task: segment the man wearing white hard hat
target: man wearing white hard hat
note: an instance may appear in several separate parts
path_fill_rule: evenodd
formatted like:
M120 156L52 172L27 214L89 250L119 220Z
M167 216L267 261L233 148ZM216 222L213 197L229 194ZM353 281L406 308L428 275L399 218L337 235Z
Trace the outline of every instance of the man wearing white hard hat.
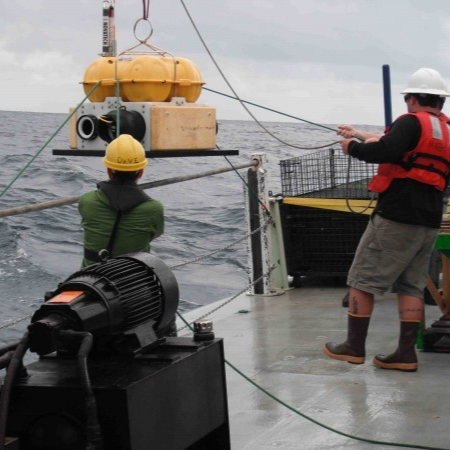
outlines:
M329 357L355 364L365 363L365 343L370 320L374 305L374 295L382 295L392 287L397 294L400 323L400 334L398 347L392 354L377 354L372 362L380 368L414 372L419 367L415 347L419 327L423 314L423 291L425 287L430 257L442 219L443 192L447 187L450 171L450 153L449 118L441 112L446 97L450 96L446 83L436 70L422 67L410 76L407 88L400 93L404 95L408 113L397 118L385 135L366 134L364 144L352 139L341 140L343 153L369 163L379 163L378 173L369 183L369 190L378 193L377 205L359 244L347 281L350 287L347 340L341 344L326 343L322 351ZM341 126L338 133L345 137L354 136L356 130L348 126Z

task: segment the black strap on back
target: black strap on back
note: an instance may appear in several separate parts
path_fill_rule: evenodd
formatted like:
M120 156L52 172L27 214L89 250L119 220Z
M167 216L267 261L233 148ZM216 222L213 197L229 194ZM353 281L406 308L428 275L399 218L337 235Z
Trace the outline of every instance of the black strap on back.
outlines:
M118 209L117 212L116 217L106 249L103 249L98 252L90 249L84 248L84 256L85 258L95 262L100 262L104 260L109 259L112 255L112 253L119 224L122 216L122 212Z
M417 168L421 169L438 174L444 178L446 178L450 170L450 163L444 158L440 156L431 154L418 152L411 155L408 160L398 164L402 166L402 168L409 171L413 168ZM441 170L437 168L432 164L427 165L415 162L417 158L421 158L438 161L443 164L447 167L446 171Z

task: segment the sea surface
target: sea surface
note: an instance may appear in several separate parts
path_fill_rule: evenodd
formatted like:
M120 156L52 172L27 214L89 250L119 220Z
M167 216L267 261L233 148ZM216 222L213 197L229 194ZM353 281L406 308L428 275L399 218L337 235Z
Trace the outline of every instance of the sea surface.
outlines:
M0 219L0 343L19 338L23 333L29 320L7 327L11 322L31 314L40 306L46 291L55 289L60 282L80 268L83 248L80 220L76 204ZM165 209L166 225L164 235L152 242L152 252L172 266L223 247L247 235L242 181L234 171L227 173L148 190L150 196L162 202ZM68 128L67 124L0 199L0 210L82 194L94 189L97 182L106 179L106 170L100 158L53 156L52 149L68 149ZM174 270L180 289L182 311L227 298L243 290L248 284L247 261L247 249L245 241L226 251L220 252L209 258ZM0 193L49 140L68 116L63 114L0 111ZM228 157L232 164L248 163L253 153L266 153L268 157L269 190L275 193L281 192L279 161L302 155L312 151L293 148L280 143L265 132L258 124L248 121L219 121L218 144L224 150L239 150L239 156ZM208 157L151 159L141 182L147 182L229 166L223 156ZM327 144L337 140L335 133L309 124L297 123L265 122L265 126L282 139L297 146L312 147ZM362 127L377 132L378 127ZM238 172L244 175L245 169Z

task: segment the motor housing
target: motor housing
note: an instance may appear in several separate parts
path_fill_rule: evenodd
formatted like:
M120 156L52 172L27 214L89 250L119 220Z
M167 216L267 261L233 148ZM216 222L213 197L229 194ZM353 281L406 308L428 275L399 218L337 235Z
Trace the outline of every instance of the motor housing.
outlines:
M31 350L43 356L56 350L61 352L71 351L57 333L61 330L88 331L94 335L94 351L105 353L114 353L135 355L141 353L157 343L164 335L166 329L174 320L179 301L178 284L172 272L160 258L147 253L132 253L92 265L73 274L60 284L56 290L46 295L46 302L34 313L29 328Z

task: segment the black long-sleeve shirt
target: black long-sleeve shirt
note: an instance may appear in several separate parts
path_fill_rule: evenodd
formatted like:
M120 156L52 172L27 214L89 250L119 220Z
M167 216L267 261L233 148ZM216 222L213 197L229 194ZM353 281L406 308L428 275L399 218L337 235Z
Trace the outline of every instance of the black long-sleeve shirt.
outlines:
M433 228L439 228L441 223L443 208L443 193L432 186L407 178L402 179L394 179L389 187L384 193L380 193L374 213L391 220L403 223L421 225ZM348 149L351 156L369 163L393 163L402 161L404 153L411 151L417 146L421 135L421 126L419 121L415 116L405 115L397 119L392 125L388 133L377 142L365 144L354 141L350 142Z

